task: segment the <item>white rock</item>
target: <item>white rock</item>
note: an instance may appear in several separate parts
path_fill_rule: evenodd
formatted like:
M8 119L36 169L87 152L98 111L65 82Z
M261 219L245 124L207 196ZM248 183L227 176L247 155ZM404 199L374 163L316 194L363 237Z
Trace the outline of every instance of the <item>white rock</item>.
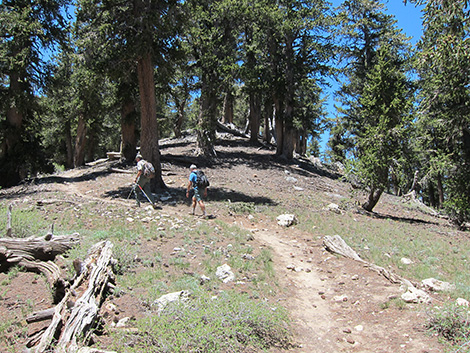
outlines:
M200 283L202 284L210 281L210 278L208 276L202 275L200 277Z
M297 223L297 221L295 215L291 214L282 214L284 215L280 215L275 219L277 220L279 225L281 226L288 227L292 225Z
M401 260L401 264L402 263L406 265L409 265L413 263L410 259L406 258L401 258L400 262Z
M323 209L340 214L342 213L342 212L339 207L340 206L334 203L331 203L328 205Z
M456 300L456 304L460 306L464 306L468 307L470 304L467 300L462 298L459 298Z
M289 177L291 176L287 177L286 176L286 181L292 183L296 183L297 181L297 179L293 177Z
M356 331L361 332L364 330L364 329L363 325L358 325L354 327Z
M344 302L348 301L348 297L345 295L340 295L338 296L334 296L332 299L332 301L337 302Z
M121 319L116 323L116 327L119 328L126 327L130 321L131 319L130 317L126 317Z
M225 283L227 283L234 280L235 279L235 275L234 274L231 270L230 266L228 264L224 264L224 265L218 267L216 271L216 276Z
M408 288L407 292L403 293L401 297L405 302L410 303L428 303L432 302L430 297L427 293L422 290L418 289L414 287L408 287Z
M432 291L450 291L455 290L455 285L432 278L430 278L422 280L422 285L426 288Z
M189 299L190 293L189 291L183 290L182 291L170 293L162 296L158 299L154 301L153 305L158 307L157 308L157 312L160 313L169 303L177 301L186 301Z

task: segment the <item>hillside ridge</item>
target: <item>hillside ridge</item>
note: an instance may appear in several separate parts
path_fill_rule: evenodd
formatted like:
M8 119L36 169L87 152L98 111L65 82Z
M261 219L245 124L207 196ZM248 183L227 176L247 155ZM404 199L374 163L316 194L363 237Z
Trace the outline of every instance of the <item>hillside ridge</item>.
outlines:
M163 177L168 189L156 193L161 210L152 210L143 203L141 208L136 208L130 194L134 167L121 165L115 162L104 161L38 179L10 189L0 190L2 205L13 204L15 208L36 207L49 222L59 219L63 208L75 207L80 224L91 233L100 230L107 218L125 217L127 224L140 222L146 227L155 227L156 237L145 242L146 252L161 252L164 262L169 262L175 247L183 242L183 236L172 230L184 224L208 223L210 227L217 227L217 222L238 227L253 235L252 248L270 249L279 287L273 289L273 298L269 299L287 308L291 316L296 345L290 352L442 352L442 345L424 330L427 308L414 305L403 307L388 306L389 302L401 296L403 289L356 261L336 256L326 251L322 244L323 236L336 234L333 228L329 234L319 234L314 228L306 229L299 224L286 228L279 226L271 212L237 213L230 210L230 204L238 203L266 210L273 209L287 213L302 213L301 222L314 213L319 221L334 217L340 219L346 214L358 222L368 222L375 217L387 220L394 216L397 222L412 222L418 232L420 226L447 226L427 214L399 209L393 196L385 195L379 204L375 215L360 214L350 201L352 188L332 172L300 159L290 162L276 159L272 150L248 143L243 139L224 136L216 146L218 157L211 162L193 155L195 145L193 139L166 140L161 144ZM35 311L47 306L47 289L35 288L33 297L31 283L38 282L27 273L22 273L12 279L7 292L0 300L0 315L12 315L11 307L19 306L28 298L39 304ZM203 168L211 183L206 203L208 212L214 219L204 220L189 215L190 205L184 194L190 161ZM122 296L109 298L102 308L117 307L119 313L103 315L108 324L124 317L142 317L148 308L137 304L140 293L127 289ZM84 205L90 203L95 211L96 219L82 217ZM342 204L342 216L325 209L329 203ZM244 284L232 283L227 288L244 290ZM51 200L50 206L40 208L38 201ZM165 239L165 233L173 231L171 239ZM100 336L101 343L106 345L106 336ZM0 273L0 281L8 275ZM271 348L273 352L286 350ZM128 172L117 172L118 167Z

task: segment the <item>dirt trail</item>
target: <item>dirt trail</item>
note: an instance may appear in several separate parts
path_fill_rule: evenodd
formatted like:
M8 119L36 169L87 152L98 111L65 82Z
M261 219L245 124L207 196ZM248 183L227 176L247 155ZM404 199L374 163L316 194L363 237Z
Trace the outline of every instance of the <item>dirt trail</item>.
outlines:
M300 337L299 338L300 351L307 352L337 352L339 349L338 345L331 341L331 331L333 327L331 323L332 318L332 314L318 293L327 291L326 284L321 279L320 275L315 271L310 271L311 260L306 260L309 262L296 263L300 246L296 240L290 240L282 239L279 233L264 231L256 232L257 239L274 251L274 256L276 260L275 265L276 272L284 283L284 286L289 287L290 296L285 299L290 313L294 319L293 326L297 328L301 328L298 333Z

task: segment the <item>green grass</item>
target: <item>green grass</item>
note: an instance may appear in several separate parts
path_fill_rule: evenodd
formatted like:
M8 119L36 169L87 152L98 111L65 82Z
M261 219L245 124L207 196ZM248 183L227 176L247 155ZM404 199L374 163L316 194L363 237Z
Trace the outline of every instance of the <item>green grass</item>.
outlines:
M462 237L458 238L443 234L439 226L431 224L425 227L405 221L379 218L348 212L339 215L332 212L323 211L321 212L301 213L297 215L301 229L312 234L313 238L320 239L327 235L339 235L365 260L380 266L391 269L402 277L418 281L432 277L444 281L456 284L457 290L451 294L453 298L462 297L470 301L470 275L470 262L468 258L470 251L470 243ZM413 263L405 266L401 261L402 257L410 259Z
M467 307L460 306L453 304L447 304L441 307L435 307L432 311L428 313L427 327L430 331L439 335L447 344L449 352L470 352L470 314Z
M246 296L233 292L224 292L216 298L212 298L199 296L186 302L168 305L159 316L153 316L136 322L135 326L139 329L139 335L130 335L123 332L113 332L113 339L114 345L109 348L124 352L134 353L169 352L239 352L248 347L257 347L263 350L273 346L288 348L291 346L291 337L286 313L281 307L272 307L263 302L257 303Z

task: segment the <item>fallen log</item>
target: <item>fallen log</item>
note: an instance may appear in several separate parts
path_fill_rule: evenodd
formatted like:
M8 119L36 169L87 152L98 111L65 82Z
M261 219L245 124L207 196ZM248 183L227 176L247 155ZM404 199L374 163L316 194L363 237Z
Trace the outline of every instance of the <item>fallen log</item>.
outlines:
M404 284L409 287L414 285L412 282L399 276L396 274L382 267L368 262L360 258L358 254L348 245L346 243L338 234L334 236L324 236L323 242L325 249L329 251L365 264L366 267L378 273L387 279L394 284Z
M64 253L77 244L79 240L76 233L69 236L54 236L49 233L45 237L20 239L16 238L4 238L0 239L0 271L4 271L13 266L19 266L36 273L41 273L46 277L50 287L53 291L54 300L60 300L61 297L67 284L65 280L61 278L60 268L53 262L56 256Z
M115 168L110 168L109 170L112 172L118 173L131 174L135 174L136 172L131 170Z
M93 350L81 350L80 346L84 346L88 340L91 329L96 322L98 316L99 308L103 301L109 283L114 281L114 276L112 272L112 265L114 260L112 258L112 243L108 241L104 241L94 245L87 257L80 267L80 273L75 279L72 285L67 289L63 298L56 306L53 313L51 323L44 333L38 345L34 348L34 352L39 353L52 351L57 353L74 352L93 352ZM85 280L87 280L86 288L84 292L74 304L70 311L71 295L75 293ZM58 342L53 348L53 342Z
M43 321L51 319L53 317L55 309L54 308L51 308L37 312L32 313L31 315L26 318L26 322L29 324L31 323Z
M231 127L223 124L218 120L216 124L218 129L219 129L224 132L226 132L238 137L248 138L249 137L247 134L240 131L236 129L234 125Z
M26 257L30 256L32 258L43 261L54 260L57 255L64 253L79 243L78 233L73 233L75 234L64 236L52 236L49 234L44 237L28 238L0 238L0 248L5 249L3 254L7 257L5 258ZM2 263L1 256L0 258L0 266ZM8 262L14 262L13 260Z

